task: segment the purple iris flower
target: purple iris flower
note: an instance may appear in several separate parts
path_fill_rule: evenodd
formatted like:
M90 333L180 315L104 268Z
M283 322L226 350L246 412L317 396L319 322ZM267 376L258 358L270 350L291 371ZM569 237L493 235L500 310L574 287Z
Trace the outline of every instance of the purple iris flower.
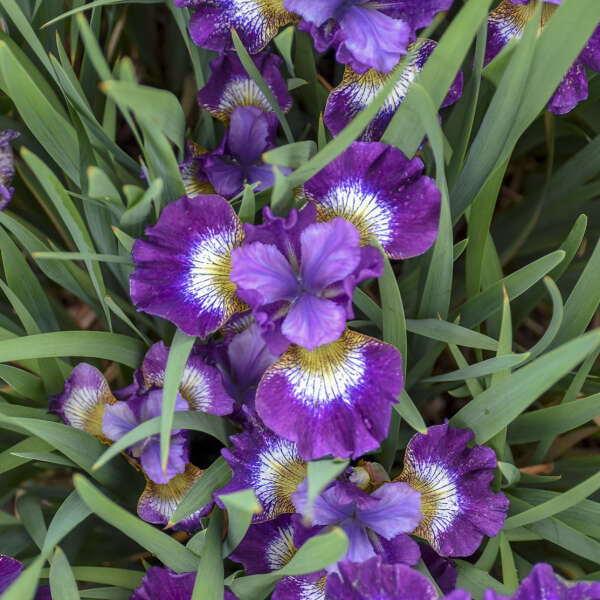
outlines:
M13 151L10 142L19 136L19 133L11 130L5 130L0 133L0 210L3 210L12 198L14 189L11 185L15 172Z
M23 564L19 561L11 557L3 555L0 555L0 595L4 593L16 580L20 576L23 569ZM34 600L52 600L49 586L39 587L36 593Z
M278 354L284 352L291 343L312 350L319 346L333 342L341 336L345 328L346 318L353 318L352 299L355 286L366 278L381 276L383 268L382 258L377 250L369 247L360 248L360 232L348 221L338 217L327 223L316 223L316 208L309 204L300 212L294 208L286 219L274 217L267 207L263 213L265 224L260 226L245 224L246 244L231 251L232 266L231 279L238 287L238 296L248 303L262 329L271 351Z
M160 484L165 484L175 476L184 472L189 461L188 434L181 430L172 430L168 463L165 473L162 469L160 457L160 441L158 435L152 435L136 443L128 448L129 454L139 460L146 475L154 482ZM140 395L136 395L126 402L120 401L105 407L102 423L102 432L109 440L116 441L140 424L153 418L160 416L162 409L162 388L153 388ZM175 411L184 411L189 410L189 405L178 392L176 399Z
M349 540L349 549L343 560L361 562L378 555L387 563L400 563L414 565L420 558L419 546L407 535L415 530L422 517L420 510L421 503L420 494L406 484L385 483L369 495L348 481L337 480L324 491L315 501L310 514L312 524L325 526L337 525L345 531ZM292 498L298 512L307 516L307 479L300 486ZM329 570L334 572L337 566L333 565Z
M241 106L233 109L230 118L230 129L225 134L221 144L218 149L199 158L207 177L217 193L226 198L231 198L243 190L244 184L260 183L256 190L268 189L274 182L273 167L262 162L262 154L275 147L275 131L272 118L256 106ZM288 174L292 170L281 167L282 172Z
M600 74L600 26L598 26L577 58L565 75L548 104L548 109L555 114L566 114L576 107L578 103L588 98L588 80L586 72L586 67ZM504 0L490 14L488 20L488 36L485 60L486 64L492 60L512 38L518 39L522 36L529 21L535 16L538 4L529 0ZM541 25L544 27L563 0L546 0L542 6Z
M406 53L408 44L416 39L416 29L428 26L436 12L449 9L453 0L321 0L285 0L284 5L286 9L299 14L303 19L298 27L308 32L313 36L317 50L323 52L330 46L335 47L337 60L342 63L347 63L358 73L364 73L371 68L384 73L389 73Z

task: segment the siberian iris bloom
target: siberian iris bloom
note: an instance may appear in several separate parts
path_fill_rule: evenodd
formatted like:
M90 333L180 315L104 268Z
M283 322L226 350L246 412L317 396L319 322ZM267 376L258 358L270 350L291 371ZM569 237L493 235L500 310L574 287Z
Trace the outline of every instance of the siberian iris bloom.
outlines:
M237 107L254 106L269 114L272 122L276 127L277 119L268 100L247 72L236 54L231 52L227 52L211 61L211 74L206 84L198 93L199 104L214 117L228 125L232 111ZM292 105L292 99L280 70L283 64L282 58L267 50L251 58L277 100L279 105L283 112L288 112Z
M221 144L216 151L198 157L207 177L217 193L226 198L231 198L243 190L245 184L259 183L256 189L260 191L271 187L275 180L273 167L262 162L263 153L275 147L275 129L271 116L256 106L241 106L233 109L230 116L230 129L226 131ZM290 169L282 167L279 169L286 174L291 173Z
M411 85L421 71L437 44L431 40L419 40L408 47L408 55L403 63L396 66L388 75L373 69L361 74L346 66L342 81L329 95L324 114L324 122L333 135L337 135L363 110L370 104L389 79L395 74L397 69L403 70L400 78L374 118L360 136L359 141L379 141L397 110L404 100ZM459 71L442 105L442 109L456 102L462 96L463 78L462 72Z
M11 130L5 130L0 132L0 210L4 209L11 199L14 191L11 185L15 172L13 151L10 142L19 136L19 133Z
M150 567L141 582L141 586L135 590L130 600L156 600L160 598L171 600L191 600L197 574L195 572L183 573L178 574L165 567ZM235 596L230 591L226 590L224 594L224 600L235 600Z
M219 504L218 496L249 488L253 489L263 510L252 518L255 523L271 520L282 514L296 512L291 497L306 476L307 470L307 462L300 457L295 443L277 436L255 420L247 431L231 437L232 449L223 449L222 454L230 465L233 473L231 482L217 493L217 500Z
M352 223L360 233L361 245L369 245L369 236L375 236L390 259L405 259L419 255L427 251L436 239L438 230L441 200L441 195L433 179L423 175L424 165L419 158L408 160L400 150L379 142L355 142L341 155L335 159L304 184L303 190L307 199L316 206L318 222L329 221L339 216Z
M284 5L288 10L298 14L303 18L298 28L309 32L313 37L316 49L321 53L331 46L335 48L337 62L348 64L358 73L363 73L372 68L383 73L390 73L407 51L408 44L416 39L416 30L428 26L436 13L450 8L453 0L356 0L285 0Z
M555 114L564 114L569 112L580 102L588 98L588 83L585 67L600 73L600 25L595 31L578 57L566 74L548 104L548 109ZM523 34L528 23L535 15L540 0L503 0L499 6L490 13L488 21L488 39L485 59L488 64L511 39L520 38ZM543 3L542 12L542 28L547 23L563 0L549 0Z
M283 5L283 0L174 0L175 6L193 8L193 13L190 23L190 35L196 45L219 52L233 48L231 29L235 29L247 50L252 54L261 51L277 33L279 28L296 20L296 17L286 10Z
M417 544L406 535L414 531L421 519L420 504L420 494L405 483L385 483L368 495L349 481L337 480L323 491L315 501L309 516L312 524L324 526L338 525L347 535L349 540L349 548L342 561L362 562L379 555L386 562L413 565L417 563L420 557L420 552ZM307 485L305 481L292 498L298 512L307 516ZM335 571L337 566L334 565L327 570Z
M381 276L383 269L382 259L375 248L360 248L360 234L354 225L339 217L327 223L316 223L316 208L310 205L300 212L294 208L285 219L273 216L267 207L263 212L265 224L258 226L244 225L246 238L244 246L234 249L231 256L232 267L231 278L238 288L238 296L248 303L264 333L271 350L275 353L283 353L291 343L310 350L339 339L345 328L346 319L352 318L352 295L357 284L367 278Z
M338 572L330 575L327 579L325 591L325 600L438 600L438 594L434 587L427 578L416 570L401 564L384 564L378 556L359 563L347 562L340 563ZM470 600L470 595L462 591L456 591L445 597L448 600Z
M494 538L502 528L508 507L508 499L501 493L493 493L489 488L498 462L492 448L482 446L466 447L474 436L470 430L454 429L445 424L429 427L427 434L416 434L407 445L404 461L404 468L397 480L405 482L420 492L422 519L413 533L427 540L434 550L442 556L469 556L478 549L484 535Z
M543 563L538 563L523 581L518 589L512 597L512 600L530 600L534 599L555 600L600 600L600 582L590 583L580 583L573 585L567 585L555 575L550 565ZM483 600L510 600L507 596L502 595L492 589L488 589L483 596Z
M146 229L147 240L139 239L135 242L132 254L135 270L130 279L132 300L138 309L150 314L162 317L176 324L185 333L203 338L220 328L237 312L244 311L246 307L236 294L236 286L230 279L232 250L242 244L244 237L242 224L232 208L224 198L214 195L193 197L184 197L168 204L162 212L156 225Z

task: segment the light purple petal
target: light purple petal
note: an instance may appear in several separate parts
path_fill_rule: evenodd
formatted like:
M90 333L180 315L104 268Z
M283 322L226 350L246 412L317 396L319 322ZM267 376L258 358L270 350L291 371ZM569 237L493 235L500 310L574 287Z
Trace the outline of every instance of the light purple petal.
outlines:
M355 519L347 519L339 524L348 537L349 543L348 551L342 560L354 562L364 562L376 556L375 550L372 544L364 524ZM330 572L336 572L338 569L338 564L330 566L327 570Z
M298 292L299 286L298 280L288 261L274 245L256 242L233 250L231 258L232 266L231 279L239 289L241 294L249 303L252 308L280 300L292 300Z
M102 422L102 432L110 441L117 441L139 424L138 420L129 406L127 402L120 401L105 407Z
M188 463L184 473L175 476L166 484L158 484L148 480L145 488L138 501L137 510L139 517L150 523L158 525L167 525L180 502L192 486L202 475L203 471ZM212 501L173 527L174 530L182 530L193 533L201 529L200 518L210 513L213 505Z
M362 245L368 245L370 235L376 237L389 257L397 259L404 259L422 254L431 246L437 237L441 200L441 195L432 179L423 175L424 166L419 158L408 160L399 149L377 142L368 143L356 142L312 178L304 184L304 193L308 200L316 205L318 221L327 221L341 217L351 222L360 233Z
M283 322L281 330L283 334L290 342L311 350L339 339L344 331L346 322L346 312L342 307L330 300L305 293L295 301Z
M106 405L113 404L116 400L112 394L108 384L101 372L91 365L84 363L79 363L73 370L70 376L65 382L64 390L60 395L50 398L50 412L59 415L66 424L85 431L101 438L103 416Z
M184 473L189 460L189 454L187 438L181 435L177 435L171 437L167 467L165 471L162 471L160 455L160 442L157 436L151 439L146 443L143 451L140 457L140 461L143 471L154 483L161 484L166 484L176 475Z
M316 2L309 0L284 0L284 6L288 11L299 14L302 18L313 23L318 27L322 25L328 20L335 17L338 11L344 4L349 4L344 0L320 0Z
M502 528L508 507L508 501L504 494L491 492L490 485L497 462L493 450L484 446L466 447L473 437L471 430L454 429L445 424L429 427L427 434L415 434L406 448L403 471L399 479L406 482L421 493L421 509L423 519L413 534L426 539L437 553L443 556L468 556L477 550L484 536L494 537Z
M233 475L231 482L217 493L218 496L249 488L253 490L264 511L253 517L253 522L257 523L273 519L279 515L296 512L291 497L306 476L306 461L299 456L296 444L278 436L255 421L248 431L231 437L233 450L223 449L222 453L232 469Z
M378 447L387 434L392 404L402 389L403 384L401 356L395 348L378 340L347 330L339 340L311 351L294 345L267 370L258 388L256 399L257 411L267 426L280 435L297 443L300 456L310 460L331 454L338 457L359 456Z
M233 314L244 309L244 305L236 295L236 286L229 279L231 268L231 251L242 243L243 231L239 219L227 201L218 196L201 196L194 198L183 198L166 205L157 224L146 230L147 240L137 240L133 249L133 258L136 268L130 278L132 299L138 310L170 320L186 333L204 338L224 324Z

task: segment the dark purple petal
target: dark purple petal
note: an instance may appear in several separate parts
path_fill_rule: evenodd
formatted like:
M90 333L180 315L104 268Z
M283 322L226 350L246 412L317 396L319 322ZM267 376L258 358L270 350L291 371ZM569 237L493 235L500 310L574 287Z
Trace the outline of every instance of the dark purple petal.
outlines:
M502 528L508 507L508 501L503 493L491 493L490 486L497 463L493 449L483 446L466 447L473 438L471 430L454 429L445 424L430 427L427 434L415 434L406 448L403 471L399 479L406 482L421 493L421 509L423 519L413 534L426 539L437 553L443 556L468 556L477 550L484 536L494 537Z
M206 84L198 94L198 100L201 106L213 116L229 124L229 118L232 111L238 106L255 106L259 108L265 113L272 113L272 107L262 92L244 68L236 54L228 52L211 61L211 75ZM280 71L283 64L282 58L266 50L252 58L256 67L275 96L282 110L286 113L291 108L292 100ZM273 119L276 128L277 119Z
M380 558L371 558L370 560L358 562L345 562L339 563L339 573L334 573L328 577L326 587L326 600L437 600L438 596L434 586L419 572L404 565L383 565Z
M420 542L419 545L422 557L425 565L441 590L444 594L448 594L456 588L457 574L454 561L448 558L439 556L428 544Z
M300 456L310 460L330 454L341 457L357 457L378 447L387 434L392 404L403 388L402 359L394 347L372 338L347 330L339 340L311 351L294 345L267 370L258 388L255 407L266 425L283 437L297 442Z
M331 300L304 293L294 303L282 323L281 332L291 343L301 346L309 350L313 350L320 346L334 342L341 336L345 329L346 319L346 310Z
M380 10L396 18L401 19L408 23L414 31L426 27L430 25L435 15L439 12L449 10L455 0L384 0L380 3L388 6Z
M273 592L272 600L327 600L325 594L325 585L328 575L326 572L321 572L315 574L300 576L293 576L285 577L278 582Z
M185 573L177 574L165 567L151 567L146 573L141 583L141 587L135 590L130 600L156 600L160 598L171 600L189 600L191 599L196 577L196 573Z
M596 29L584 48L580 56L580 58L587 67L595 71L600 73L600 24Z
M400 534L388 540L382 536L373 537L372 541L377 555L381 557L382 561L387 564L404 564L409 566L413 566L417 564L421 558L421 554L418 543L406 534Z
M60 395L50 398L50 412L59 415L66 424L85 431L98 437L102 437L102 424L105 407L117 401L111 392L108 384L101 372L91 365L84 363L79 363L73 370L70 376L65 382L64 390Z
M239 293L249 304L253 308L281 300L293 300L299 292L298 280L288 261L274 245L255 242L233 250L231 257L232 269L230 278L239 289Z
M11 185L15 172L13 150L10 142L19 136L19 133L11 130L5 130L0 133L0 210L3 210L12 198L14 189Z
M225 198L231 198L243 190L245 176L243 167L229 158L215 153L212 153L203 158L203 167L211 184L214 188L216 193Z
M167 525L180 502L195 482L201 477L204 472L188 462L184 473L176 475L167 484L159 484L149 480L138 502L137 509L138 515L145 521L158 525ZM174 530L182 530L193 533L201 529L200 518L209 514L213 506L212 501L205 506L200 508L191 515L173 527Z
M230 128L227 140L227 153L235 157L242 166L249 167L261 161L261 157L264 152L274 146L273 131L266 114L259 108L255 106L243 106L234 108L230 116Z
M186 333L204 338L224 324L235 313L244 309L244 305L236 295L236 286L229 279L231 268L231 251L242 243L243 231L239 219L227 201L218 196L201 196L194 198L183 198L166 205L157 224L146 229L147 240L137 240L133 249L133 258L136 268L130 278L132 299L138 310L170 320Z
M273 519L279 515L296 512L291 497L306 476L306 463L299 455L295 444L276 435L257 422L254 422L248 431L231 437L233 450L223 449L222 453L232 469L233 475L231 482L224 488L218 491L218 496L249 488L254 490L263 511L253 517L253 522L257 523Z
M175 0L176 6L191 6L195 8L190 24L190 33L193 40L198 46L217 51L233 48L231 37L231 28L235 28L247 50L253 54L262 50L277 33L278 28L295 20L293 16L276 3L264 0L212 0L208 1L188 0Z
M4 555L0 555L0 595L19 577L23 569L22 563L15 559Z
M576 107L579 102L587 99L588 95L588 82L584 64L577 60L570 68L554 93L548 104L548 109L552 112L559 115L566 114Z
M233 409L233 401L226 391L220 374L216 368L205 363L200 356L192 355L188 359L179 386L179 394L188 403L189 409L217 415L226 415L231 413ZM158 342L149 349L142 364L141 373L144 388L157 387L163 387L166 367L169 350L162 342Z
M361 234L361 244L367 245L371 235L377 238L388 256L398 259L410 258L425 252L435 241L438 229L441 199L441 195L432 179L423 175L423 162L418 158L408 160L399 149L377 142L368 143L358 142L352 144L346 151L304 184L304 192L308 200L316 205L318 221L326 221L341 217L352 223Z

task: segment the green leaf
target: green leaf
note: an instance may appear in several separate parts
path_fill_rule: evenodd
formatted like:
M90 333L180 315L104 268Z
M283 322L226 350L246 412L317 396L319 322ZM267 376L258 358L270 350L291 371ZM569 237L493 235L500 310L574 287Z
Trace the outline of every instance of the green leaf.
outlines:
M425 383L433 383L451 381L465 381L463 380L483 377L492 374L496 374L507 369L514 367L526 361L530 353L524 353L522 354L513 354L500 356L482 361L459 370L428 378L421 380Z
M37 546L41 549L47 532L46 524L43 515L39 498L30 494L21 495L17 500L16 505L17 512L20 516L25 529Z
M238 578L230 586L234 594L241 600L263 600L272 590L277 581L287 575L301 575L318 571L338 561L346 554L348 547L348 539L345 533L338 527L334 527L330 532L315 536L306 541L287 564L282 568L274 572L262 575L254 575Z
M51 593L53 598L59 598L62 600L79 600L79 595L77 585L74 576L67 558L61 548L56 548L50 569L49 577Z
M42 26L45 28L73 15L83 11L99 7L124 4L155 4L162 3L163 0L93 0L80 7L74 8L47 22Z
M94 358L101 358L117 362L136 369L143 358L145 348L143 343L131 337L119 334L95 331L64 331L33 335L4 340L0 346L0 362L14 362L29 359L35 359L51 357L78 356Z
M273 111L279 120L289 145L295 142L292 132L285 116L273 92L264 79L245 48L236 31L232 28L231 30L233 43L239 59L250 77L254 81L269 103Z
M456 585L457 589L466 589L470 591L475 598L481 598L487 589L491 588L501 594L510 595L511 591L487 573L475 567L471 564L463 560L455 559L456 567L458 576Z
M30 437L18 442L4 451L0 453L0 474L4 473L10 470L27 463L30 459L18 456L18 453L25 451L42 451L51 450L52 446L44 441L34 437Z
M537 359L494 386L481 393L455 415L451 420L453 427L469 427L475 434L476 444L484 443L506 426L547 390L600 345L600 332L591 332L572 341Z
M160 420L160 455L163 472L166 472L169 455L171 432L173 424L176 399L179 387L187 361L196 338L188 335L178 329L175 333L169 353L165 370L162 400L162 408Z
M228 533L226 542L223 548L223 557L229 556L238 546L243 539L250 526L253 516L262 512L263 508L258 501L254 492L251 488L228 494L218 496L227 509L228 521Z
M11 452L12 455L26 459L28 461L34 461L47 462L56 465L65 466L71 468L77 468L77 465L68 459L54 452Z
M131 590L138 588L145 573L142 571L138 571L107 567L97 567L75 566L72 570L77 581L111 585L122 587ZM50 572L46 569L41 573L42 578L48 578Z
M224 568L222 558L222 540L223 514L221 510L217 508L213 513L209 524L201 559L197 569L197 574L191 600L221 600L224 595Z
M54 516L49 526L44 541L42 549L42 554L48 556L52 550L62 539L82 522L91 514L90 510L81 499L76 491L72 491L59 507Z
M353 300L354 305L358 307L369 319L375 323L380 330L383 328L383 321L382 310L373 299L369 296L361 289L358 286L355 290Z
M212 501L214 492L224 487L231 479L231 470L228 464L221 455L208 468L202 475L192 486L176 508L168 525L170 527L184 519L195 512L198 508L206 505Z
M214 415L195 411L175 411L171 425L175 429L183 429L193 431L201 431L213 436L224 444L228 443L227 431L223 419ZM92 467L94 471L104 466L113 458L130 446L143 439L159 433L162 427L162 417L158 416L144 422L128 432L104 451Z
M251 186L246 184L244 190L241 204L238 216L243 223L247 223L254 224L256 210L255 195Z
M515 564L515 560L509 543L503 530L499 533L500 541L500 551L502 564L503 584L512 592L516 591L519 584L518 576Z
M2 379L19 394L33 400L46 402L47 399L41 379L25 370L15 367L7 365L0 365L0 378Z
M421 433L427 433L427 428L421 414L408 394L406 390L403 390L398 399L398 404L393 404L392 407L413 429Z
M84 260L113 263L118 263L132 265L132 261L130 257L117 255L99 254L88 252L36 252L32 254L32 258L43 260L61 260L65 261Z
M73 478L74 485L80 497L91 510L103 520L117 528L144 548L155 555L167 566L177 573L195 571L197 566L197 557L174 539L130 513L104 495L83 476L76 474Z
M410 333L456 345L493 351L496 351L498 345L497 341L490 337L475 331L468 329L457 324L439 319L407 319L406 322L407 329Z
M312 141L302 141L278 147L263 154L262 159L266 163L278 166L293 168L298 168L316 154L317 150L317 145Z

